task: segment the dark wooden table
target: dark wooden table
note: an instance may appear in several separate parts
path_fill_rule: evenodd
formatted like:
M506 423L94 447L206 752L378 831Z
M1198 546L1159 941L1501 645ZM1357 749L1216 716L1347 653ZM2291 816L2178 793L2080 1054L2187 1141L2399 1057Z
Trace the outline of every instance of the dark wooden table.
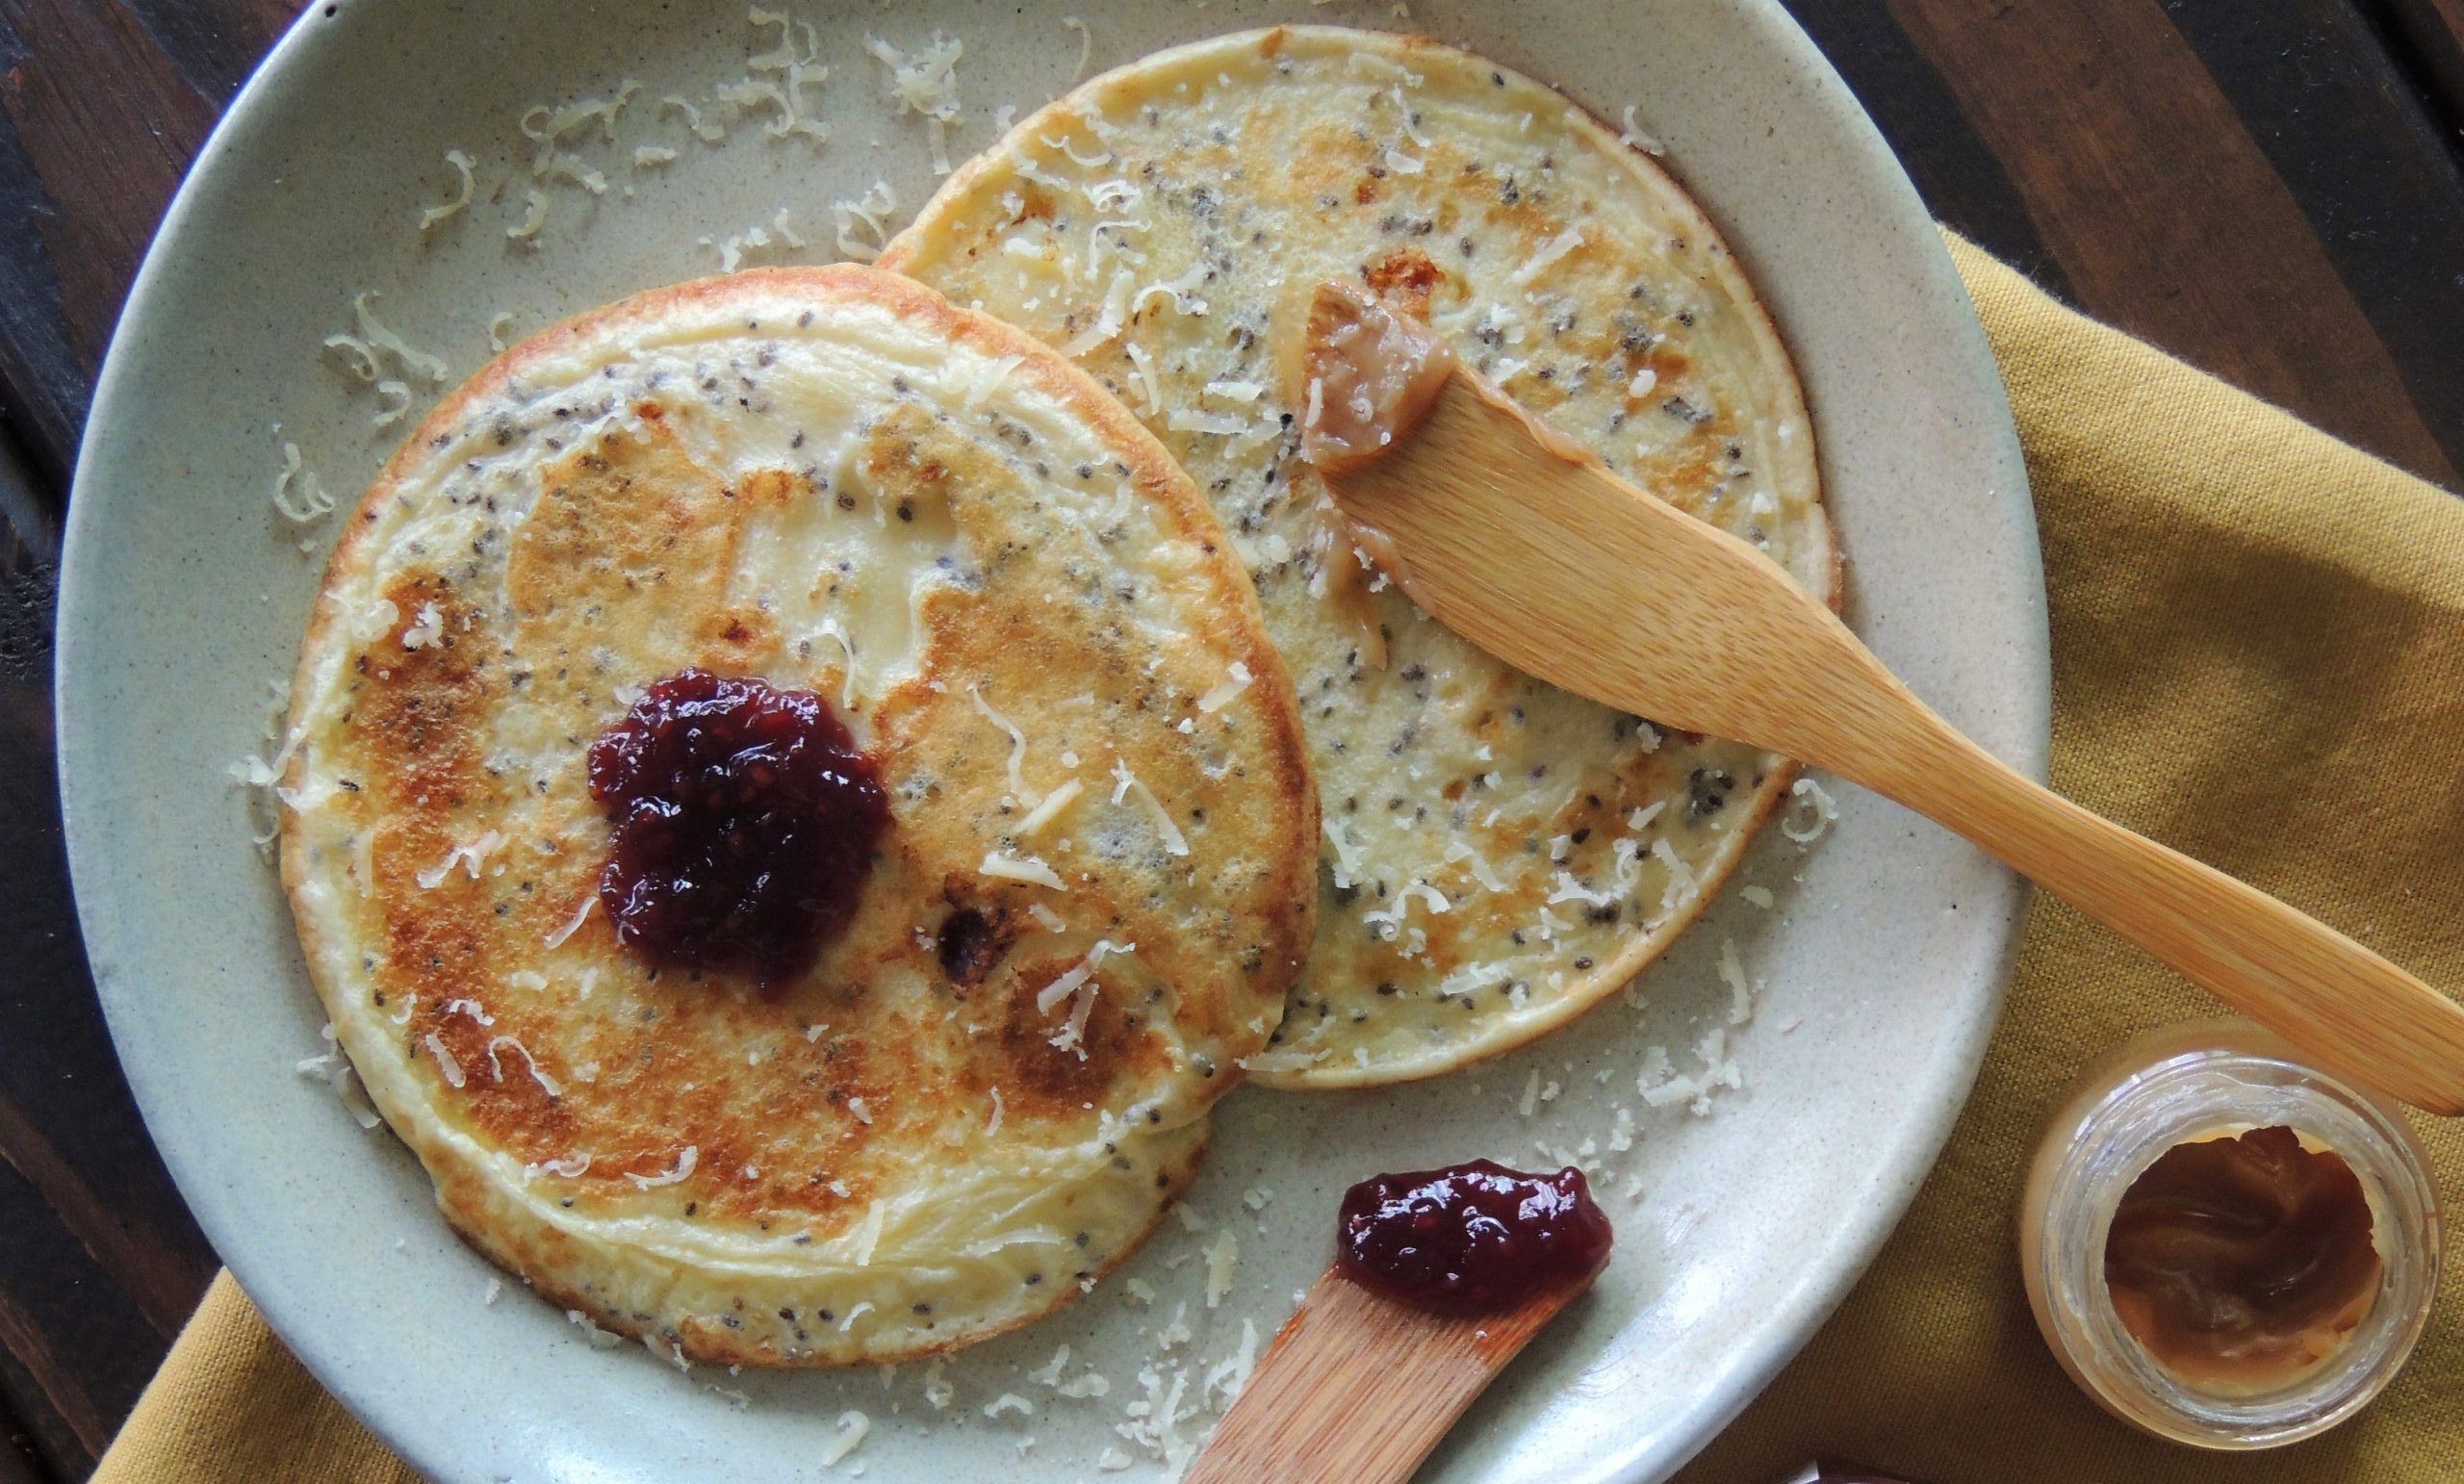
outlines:
M2069 300L2434 481L2464 487L2464 0L1790 0L1794 11L1874 115L1936 213ZM53 776L50 627L59 534L90 389L128 284L173 187L218 113L298 6L295 0L0 0L0 222L16 222L0 241L0 1484L86 1476L217 1267L166 1174L122 1083L90 985L71 908Z

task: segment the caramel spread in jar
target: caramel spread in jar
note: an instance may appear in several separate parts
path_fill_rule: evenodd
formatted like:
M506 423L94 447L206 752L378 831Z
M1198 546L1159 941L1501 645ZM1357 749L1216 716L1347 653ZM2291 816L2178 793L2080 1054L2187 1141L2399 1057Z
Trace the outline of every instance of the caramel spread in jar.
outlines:
M2352 1168L2332 1149L2308 1147L2294 1129L2276 1126L2174 1145L2136 1179L2118 1204L2106 1243L2103 1270L2118 1318L2155 1361L2188 1384L2217 1391L2258 1392L2285 1383L2337 1351L2368 1314L2380 1287L2381 1265L2369 1201Z

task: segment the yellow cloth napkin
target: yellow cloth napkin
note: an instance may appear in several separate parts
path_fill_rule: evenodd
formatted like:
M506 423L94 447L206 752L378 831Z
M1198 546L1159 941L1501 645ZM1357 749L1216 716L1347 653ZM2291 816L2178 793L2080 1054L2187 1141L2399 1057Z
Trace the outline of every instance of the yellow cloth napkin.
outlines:
M2464 504L2052 300L1956 238L1951 244L2003 371L2027 454L2044 548L2056 678L2054 784L2070 797L2310 908L2441 985L2464 984ZM1813 1454L1854 1460L1938 1484L2091 1484L2208 1480L2449 1484L2464 1474L2464 1280L2451 1264L2438 1311L2408 1368L2373 1408L2322 1439L2265 1455L2210 1455L2147 1440L2107 1417L2066 1380L2034 1330L2017 1275L2011 1223L2018 1177L2045 1117L2086 1062L2142 1028L2214 1012L2213 1002L2059 904L2041 901L2029 927L2003 1023L1944 1157L1873 1268L1796 1363L1681 1476L1682 1484L1769 1484ZM95 1476L101 1484L205 1479L388 1484L414 1476L312 1382L225 1274L183 1335ZM2464 1128L2424 1124L2444 1188L2464 1190Z

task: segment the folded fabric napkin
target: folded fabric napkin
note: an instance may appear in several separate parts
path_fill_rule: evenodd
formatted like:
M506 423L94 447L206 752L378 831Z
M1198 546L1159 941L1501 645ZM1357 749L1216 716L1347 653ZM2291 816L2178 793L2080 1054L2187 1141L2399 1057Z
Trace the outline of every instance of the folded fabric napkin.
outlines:
M1950 244L2002 370L2026 453L2045 556L2055 678L2053 784L2069 797L2315 911L2439 985L2464 984L2464 503L2059 303L1956 237ZM2145 1027L2214 1013L2214 1002L2060 904L2040 900L2028 928L2005 1016L1943 1158L1872 1269L1794 1365L1680 1476L1682 1484L1770 1484L1817 1453L1944 1484L2219 1480L2448 1484L2464 1472L2464 1274L2451 1262L2439 1306L2408 1368L2371 1409L2322 1439L2262 1455L2206 1454L2143 1438L2105 1415L2064 1377L2035 1330L2019 1283L2011 1225L2020 1175L2046 1116L2090 1059ZM196 1480L388 1484L416 1477L313 1382L226 1274L218 1279L101 1466L100 1484ZM2464 1190L2464 1127L2423 1121L2442 1187Z

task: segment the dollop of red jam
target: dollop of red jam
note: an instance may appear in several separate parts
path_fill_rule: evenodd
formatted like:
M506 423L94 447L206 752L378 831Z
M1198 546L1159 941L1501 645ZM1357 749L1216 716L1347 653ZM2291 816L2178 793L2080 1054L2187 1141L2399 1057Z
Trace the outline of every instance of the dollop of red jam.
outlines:
M591 745L587 758L588 785L614 826L611 855L600 876L600 899L625 944L658 965L748 971L768 987L809 968L821 946L851 918L889 810L877 772L823 697L690 669L655 683Z
M1612 1240L1608 1219L1590 1196L1582 1171L1570 1165L1551 1176L1521 1173L1482 1159L1444 1169L1378 1176L1349 1188L1342 1204L1337 1265L1349 1278L1400 1302L1444 1313L1468 1314L1510 1308L1563 1280L1590 1277L1605 1263Z

